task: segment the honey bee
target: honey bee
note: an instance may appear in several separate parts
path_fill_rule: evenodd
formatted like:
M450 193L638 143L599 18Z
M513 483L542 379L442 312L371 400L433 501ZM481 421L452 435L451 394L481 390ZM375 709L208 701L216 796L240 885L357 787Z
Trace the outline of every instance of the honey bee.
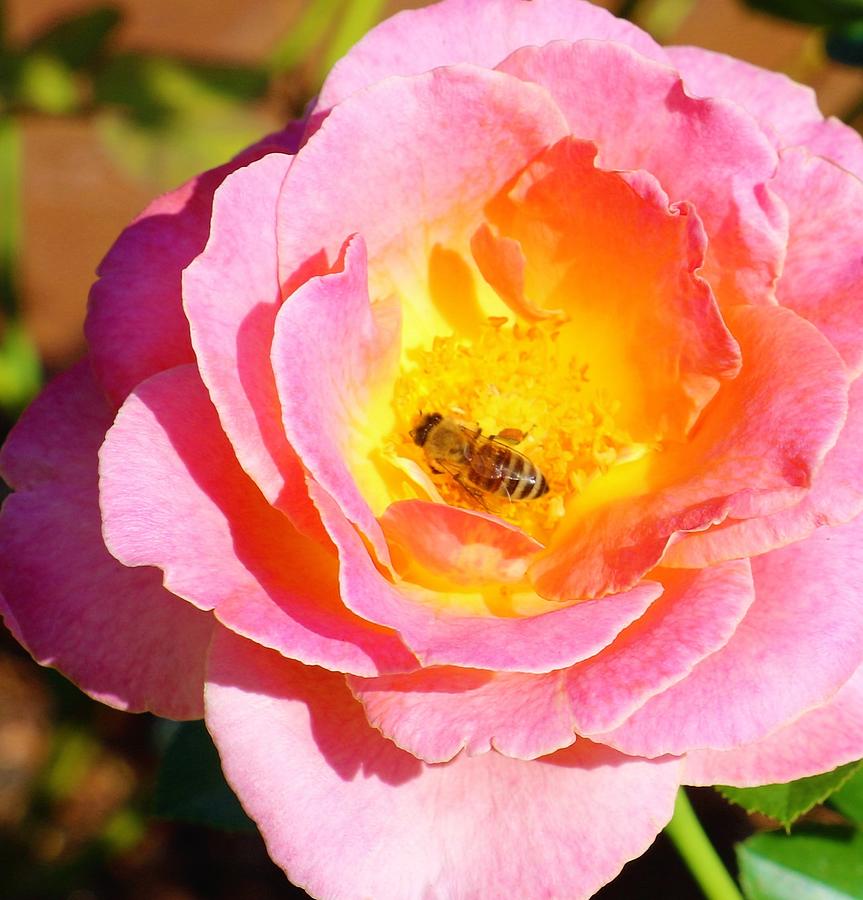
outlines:
M446 470L463 489L482 504L482 495L498 496L512 501L531 500L541 497L549 491L548 482L535 464L526 456L494 436L482 437L480 428L474 431L436 412L422 415L410 435L416 444L422 447L430 466L436 474ZM506 429L500 436L509 435L510 440L523 435L519 429Z

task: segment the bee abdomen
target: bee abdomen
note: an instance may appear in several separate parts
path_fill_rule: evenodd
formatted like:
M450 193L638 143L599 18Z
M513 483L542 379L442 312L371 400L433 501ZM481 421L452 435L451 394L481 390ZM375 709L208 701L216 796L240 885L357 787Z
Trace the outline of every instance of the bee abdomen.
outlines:
M537 467L525 456L509 449L493 444L488 444L480 449L469 470L468 479L474 486L487 493L500 496L512 501L535 499L547 493L549 489L547 481Z
M536 466L529 460L522 457L524 465L517 482L508 484L506 491L498 492L508 495L511 500L531 500L542 496L549 491L548 482Z

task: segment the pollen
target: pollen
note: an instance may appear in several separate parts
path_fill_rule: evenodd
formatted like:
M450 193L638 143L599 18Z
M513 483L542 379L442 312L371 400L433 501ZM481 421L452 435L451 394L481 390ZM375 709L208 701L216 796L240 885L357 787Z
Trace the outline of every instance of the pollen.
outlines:
M410 351L392 393L397 427L389 442L392 454L409 463L402 468L427 473L440 499L451 505L486 511L511 522L539 540L547 539L564 513L568 499L580 493L594 479L622 460L633 457L634 444L628 433L614 423L619 406L599 385L592 384L589 369L561 342L558 323L512 324L504 317L490 318L471 342L456 335L434 337L431 346ZM517 503L505 497L468 491L454 471L434 472L422 449L409 436L420 415L434 412L452 419L482 439L495 436L526 457L541 471L550 486L546 495Z

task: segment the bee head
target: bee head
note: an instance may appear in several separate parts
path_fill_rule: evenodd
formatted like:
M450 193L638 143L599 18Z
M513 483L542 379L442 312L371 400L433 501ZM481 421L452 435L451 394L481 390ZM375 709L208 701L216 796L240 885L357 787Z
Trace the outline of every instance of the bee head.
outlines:
M415 428L410 431L409 434L416 444L421 447L425 444L431 430L442 421L443 417L440 413L431 413L426 415L421 414Z

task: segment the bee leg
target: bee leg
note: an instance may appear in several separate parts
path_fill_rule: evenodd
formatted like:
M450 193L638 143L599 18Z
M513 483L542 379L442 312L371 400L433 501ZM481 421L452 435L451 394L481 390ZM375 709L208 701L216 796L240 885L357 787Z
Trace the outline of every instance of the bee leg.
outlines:
M435 466L431 465L430 466L430 470L435 474L444 474L445 470L436 468Z
M480 491L467 485L462 478L460 473L453 475L453 479L461 489L467 495L486 512L490 511Z

